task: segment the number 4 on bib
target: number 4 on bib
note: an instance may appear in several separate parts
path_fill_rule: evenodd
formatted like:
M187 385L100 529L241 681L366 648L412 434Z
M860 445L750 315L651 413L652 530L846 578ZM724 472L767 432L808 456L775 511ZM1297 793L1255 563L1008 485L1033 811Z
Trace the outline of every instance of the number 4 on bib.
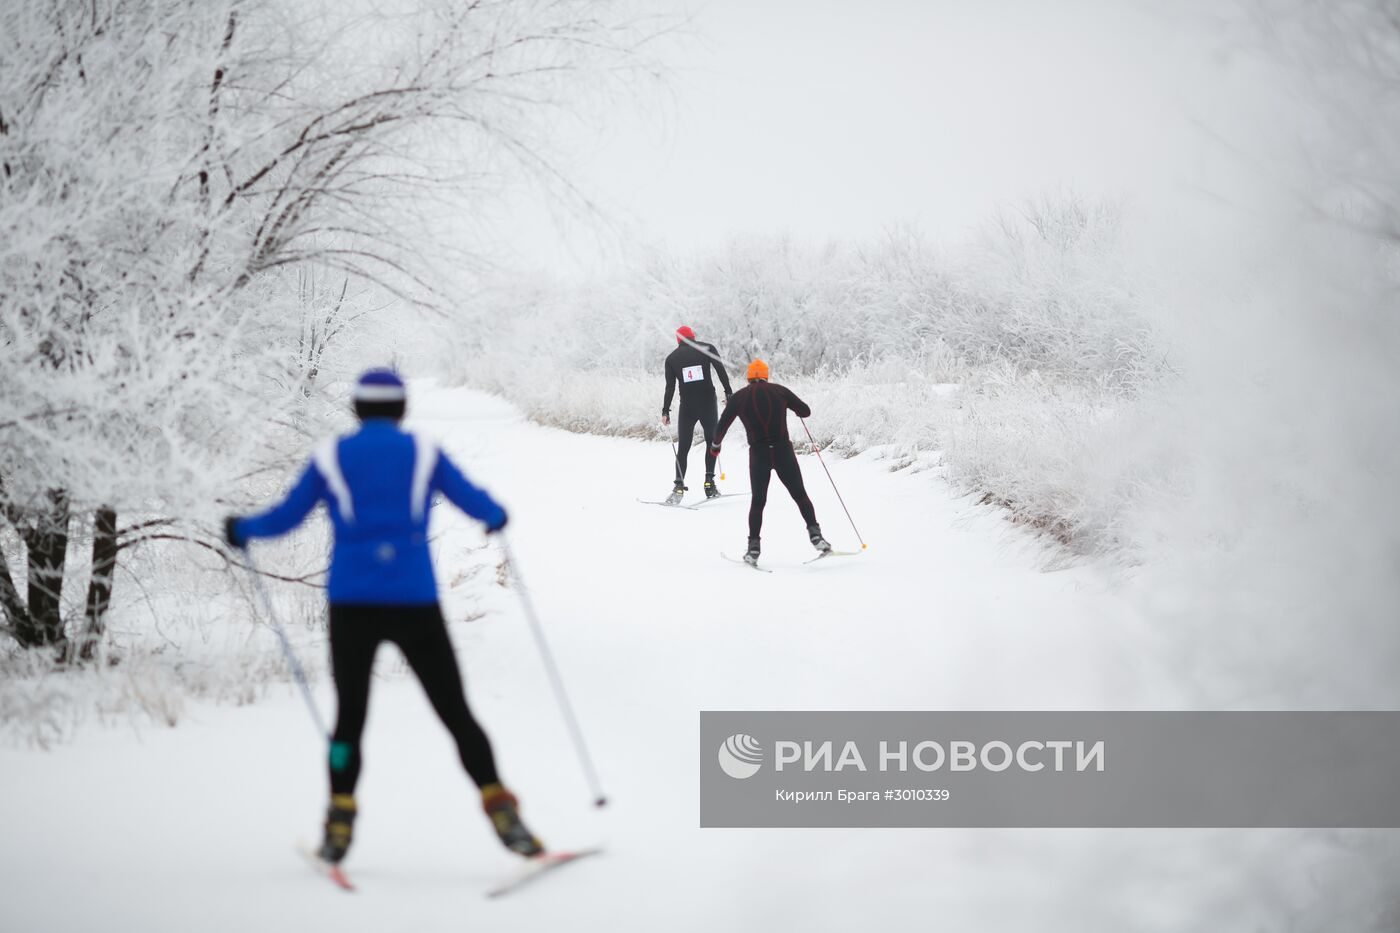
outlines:
M704 365L694 365L682 367L682 376L683 382L688 383L704 381Z

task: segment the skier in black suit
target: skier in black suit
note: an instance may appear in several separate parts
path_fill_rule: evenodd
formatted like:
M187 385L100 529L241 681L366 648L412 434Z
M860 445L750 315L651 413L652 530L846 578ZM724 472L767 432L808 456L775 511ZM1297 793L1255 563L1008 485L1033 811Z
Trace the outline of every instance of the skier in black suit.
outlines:
M662 412L662 423L669 426L671 405L678 383L680 387L680 400L674 488L665 501L669 504L678 504L687 490L684 480L695 424L700 424L707 446L714 440L718 412L712 375L717 375L723 387L726 405L732 394L728 375L714 345L697 341L690 326L682 326L676 330L678 347L665 359L666 386ZM716 455L707 449L705 460L704 491L707 499L720 495L714 481Z

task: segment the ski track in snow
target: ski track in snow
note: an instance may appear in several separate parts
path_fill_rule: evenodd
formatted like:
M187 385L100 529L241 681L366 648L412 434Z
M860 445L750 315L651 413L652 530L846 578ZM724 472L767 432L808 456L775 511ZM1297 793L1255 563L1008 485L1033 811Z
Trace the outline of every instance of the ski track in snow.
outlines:
M191 702L178 728L90 728L56 751L0 748L0 929L16 931L453 930L709 930L937 928L944 929L1175 929L1220 896L1231 876L1202 869L1203 851L1235 852L1242 843L1207 833L885 830L699 830L697 716L702 709L883 709L1154 708L1177 702L1154 669L1152 639L1093 567L1040 573L1038 545L994 513L955 498L929 473L894 472L874 457L827 461L871 547L863 556L802 566L812 556L797 509L776 481L768 502L762 575L718 558L744 549L747 497L692 510L661 509L635 500L668 491L670 454L663 445L571 434L530 424L504 402L475 392L419 388L411 425L440 439L469 476L494 492L511 511L511 537L612 802L595 812L515 595L489 583L485 618L452 626L471 701L494 742L503 778L521 796L524 817L549 845L565 848L602 844L608 851L497 902L482 895L518 866L496 843L448 738L410 677L384 674L395 649L384 648L371 699L355 846L345 866L359 893L345 895L305 868L294 846L317 840L324 799L323 748L291 686L246 709ZM462 616L448 587L462 549L483 541L473 524L445 505L434 513L438 568L451 620ZM859 547L816 458L802 456L803 473L828 538L840 549ZM733 435L725 452L728 492L746 489L745 450ZM334 711L328 684L315 687L322 712Z

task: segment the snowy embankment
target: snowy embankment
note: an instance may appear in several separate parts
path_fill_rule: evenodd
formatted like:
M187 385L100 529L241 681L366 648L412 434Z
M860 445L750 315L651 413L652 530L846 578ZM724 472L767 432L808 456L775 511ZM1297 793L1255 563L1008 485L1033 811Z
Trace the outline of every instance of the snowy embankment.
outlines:
M871 546L863 556L801 566L811 552L793 504L775 487L765 528L766 575L718 559L742 546L747 499L721 500L695 512L638 504L667 490L669 449L657 443L571 434L531 424L505 402L465 390L435 390L415 397L414 419L512 510L512 541L581 717L613 805L594 812L515 596L495 583L495 554L475 527L445 507L435 513L439 572L470 697L496 745L501 766L538 833L556 847L603 843L608 852L498 903L483 899L482 890L514 866L492 837L447 738L392 648L381 653L368 726L356 845L346 865L363 890L345 896L304 868L292 844L315 838L324 801L323 748L290 686L245 709L192 702L177 728L89 728L57 750L1 749L0 928L8 930L434 930L881 929L932 916L943 930L1114 930L1255 929L1316 900L1306 872L1329 848L1319 836L1283 833L698 829L698 711L708 709L1170 708L1183 702L1160 672L1155 638L1091 567L1039 573L1035 543L992 511L953 497L929 476L866 455L828 463ZM842 548L856 543L818 463L803 456L803 469L828 536ZM728 491L744 490L742 442L727 445ZM323 713L333 708L327 683L315 688Z

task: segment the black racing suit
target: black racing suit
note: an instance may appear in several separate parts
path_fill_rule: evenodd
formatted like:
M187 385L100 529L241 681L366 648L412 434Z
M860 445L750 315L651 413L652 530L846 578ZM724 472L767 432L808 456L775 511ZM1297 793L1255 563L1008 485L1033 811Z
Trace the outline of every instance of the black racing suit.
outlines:
M752 496L749 518L749 538L759 539L771 474L775 472L796 503L808 528L817 525L814 507L805 489L799 465L788 434L787 415L789 409L803 419L811 414L810 407L786 387L757 379L733 395L720 418L714 445L718 447L736 417L743 422L749 442L750 472Z
M716 457L708 448L713 441L717 417L717 409L712 372L718 375L727 401L732 393L727 373L714 346L696 341L682 342L665 360L666 386L662 414L669 417L671 404L678 383L680 387L680 404L677 422L678 435L676 483L683 483L696 422L700 424L706 442L705 473L707 481L713 478Z
M365 722L373 661L381 641L395 643L424 688L427 698L455 740L462 764L478 787L499 782L492 747L465 700L459 668L439 605L359 605L331 603L330 608L330 648L339 709L331 746L330 777L332 794L353 794L361 767L360 741Z

